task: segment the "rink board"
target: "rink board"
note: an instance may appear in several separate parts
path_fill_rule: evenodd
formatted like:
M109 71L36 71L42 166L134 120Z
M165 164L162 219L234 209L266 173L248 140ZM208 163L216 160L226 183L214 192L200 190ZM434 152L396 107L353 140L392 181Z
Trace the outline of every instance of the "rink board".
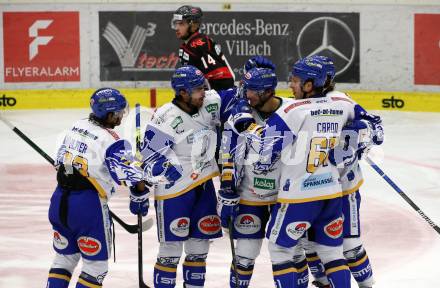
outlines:
M0 91L0 110L39 109L59 109L88 108L90 96L93 92L93 89L62 89L58 90L6 90ZM347 93L356 101L366 109L373 110L408 111L421 112L440 112L440 93L426 92L407 92L367 91L351 91ZM136 102L145 107L159 107L166 103L171 101L174 96L174 90L167 88L138 88L134 89L121 89L122 93L127 97L132 108ZM285 97L290 97L292 93L289 89L281 89L277 91L277 95Z

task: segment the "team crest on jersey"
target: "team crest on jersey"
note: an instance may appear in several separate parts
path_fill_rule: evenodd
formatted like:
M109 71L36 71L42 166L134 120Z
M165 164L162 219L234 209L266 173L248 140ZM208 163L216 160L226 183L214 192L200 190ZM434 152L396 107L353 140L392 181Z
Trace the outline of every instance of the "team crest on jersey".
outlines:
M79 248L82 253L88 256L94 256L98 254L101 250L102 246L100 241L97 239L90 237L82 236L78 238L77 243Z
M260 160L252 164L253 166L253 173L257 175L266 175L276 169L275 166L281 157L281 153L279 152L275 152L273 155L275 156L272 161L260 161Z
M338 238L342 235L343 227L343 221L342 217L338 217L340 218L335 219L325 226L324 227L324 231L326 235L333 239L337 239Z
M234 225L236 229L239 233L248 235L251 234L257 233L261 228L261 220L258 216L251 214L243 214L238 216L236 221L235 221Z
M286 226L286 232L289 237L295 240L298 240L305 232L305 231L311 227L311 225L310 223L305 221L300 221L302 222L295 222L291 223Z
M207 215L209 216L202 217L198 222L198 227L200 231L204 234L209 235L213 235L218 233L221 229L221 225L220 218L216 215Z
M170 225L170 231L175 235L179 237L184 237L188 236L189 232L190 219L187 217L180 217L182 218L178 218L172 221Z
M54 231L53 238L53 243L54 247L60 250L61 250L65 249L68 245L69 243L67 239L57 231Z
M204 40L200 38L196 40L192 42L191 42L190 46L194 48L197 48L197 46L202 46L207 42L202 41ZM196 73L197 75L197 70ZM199 73L198 75L200 75Z

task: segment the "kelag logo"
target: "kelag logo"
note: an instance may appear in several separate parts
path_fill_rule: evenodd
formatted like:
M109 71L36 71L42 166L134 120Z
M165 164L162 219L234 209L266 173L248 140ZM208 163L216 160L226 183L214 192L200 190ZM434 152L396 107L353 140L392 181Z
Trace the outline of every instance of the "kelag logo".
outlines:
M391 96L391 98L388 98L382 99L382 107L385 108L398 108L400 109L404 107L405 103L403 100L396 98L393 97L395 96Z
M4 93L0 99L0 107L12 107L16 105L17 101L14 97L7 97Z

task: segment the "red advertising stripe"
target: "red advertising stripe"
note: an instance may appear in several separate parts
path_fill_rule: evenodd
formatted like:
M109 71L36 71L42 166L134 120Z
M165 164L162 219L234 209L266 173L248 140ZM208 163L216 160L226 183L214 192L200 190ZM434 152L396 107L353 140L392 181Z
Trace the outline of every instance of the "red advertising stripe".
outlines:
M415 84L440 85L440 14L415 14L414 24L415 22L414 35L414 80Z
M63 12L3 12L4 68L5 82L43 82L66 81L80 81L80 69L79 12Z

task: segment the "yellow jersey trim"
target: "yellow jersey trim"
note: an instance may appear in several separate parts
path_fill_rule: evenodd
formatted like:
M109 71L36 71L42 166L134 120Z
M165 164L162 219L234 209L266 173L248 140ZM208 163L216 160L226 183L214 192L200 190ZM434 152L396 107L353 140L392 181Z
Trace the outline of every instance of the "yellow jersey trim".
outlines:
M362 178L357 184L356 186L350 189L342 191L343 196L345 196L353 193L359 190L360 186L364 183L364 181Z
M96 179L91 177L87 177L87 178L95 188L98 192L99 196L104 199L107 198L107 194L103 187L98 183Z
M321 200L325 200L337 198L342 196L342 192L338 192L333 194L327 195L314 197L308 198L295 199L291 199L281 198L277 199L277 202L282 203L300 203L311 202Z
M240 199L239 203L242 204L250 206L264 206L274 204L277 202L275 200L271 201L265 201L261 202L246 200Z

